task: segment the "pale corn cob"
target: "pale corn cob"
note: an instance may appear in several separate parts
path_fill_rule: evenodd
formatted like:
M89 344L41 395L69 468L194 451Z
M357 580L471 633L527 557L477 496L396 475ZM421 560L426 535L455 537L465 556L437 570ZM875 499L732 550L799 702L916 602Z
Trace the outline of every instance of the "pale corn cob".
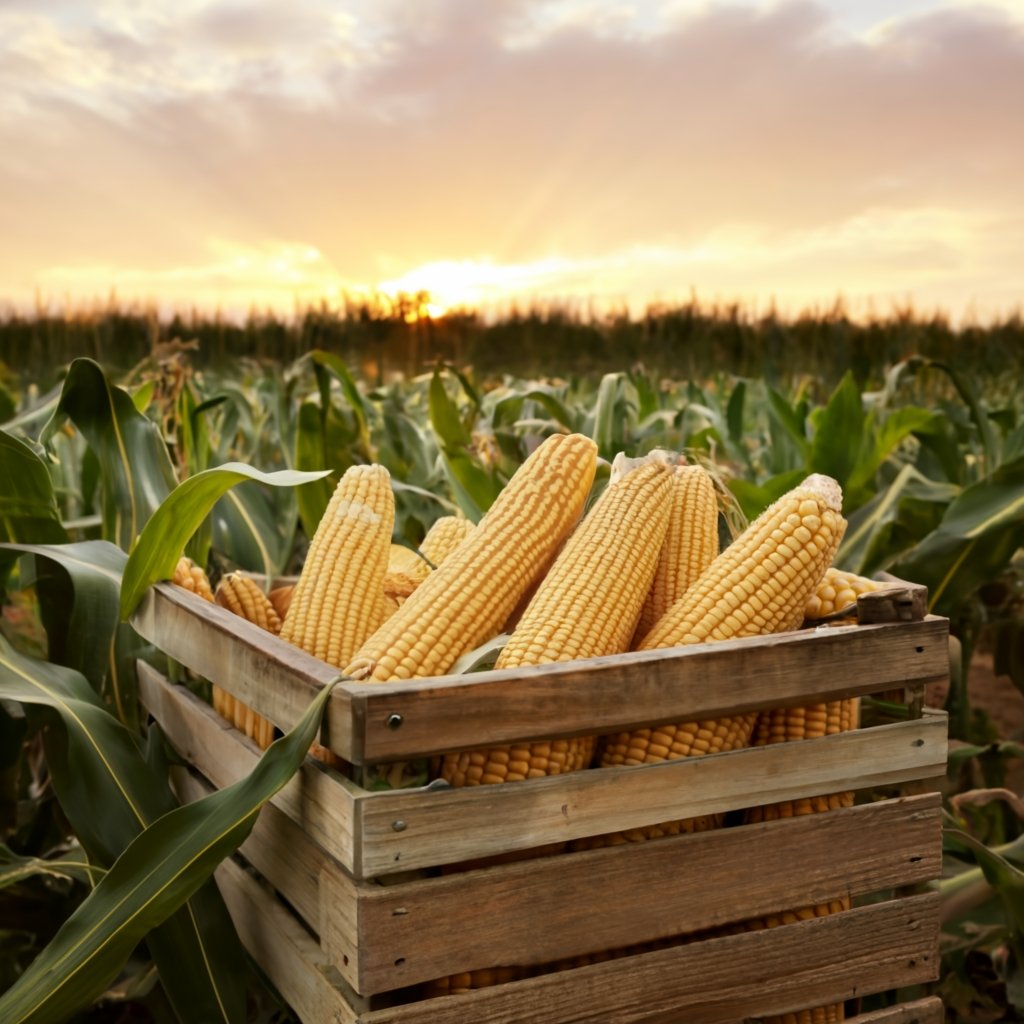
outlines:
M393 616L367 640L343 670L352 678L382 681L426 677L443 673L462 655L495 634L521 596L547 566L579 518L596 471L596 444L582 435L554 435L543 442L521 466L469 537L424 581Z
M280 633L281 621L274 607L260 586L251 578L236 572L222 577L213 596L219 605L276 636ZM215 708L262 749L269 747L273 740L274 724L243 703L213 684ZM217 699L218 691L220 696L221 712Z
M380 465L351 466L340 480L312 540L281 629L281 637L331 665L341 668L382 622L387 610L383 589L394 524L395 507L389 472ZM314 757L340 768L343 762L317 742L310 748Z
M575 531L544 578L497 661L495 669L544 664L619 653L627 649L640 608L648 590L668 522L671 473L662 465L650 464L634 470L606 490ZM490 784L563 773L589 766L596 738L586 737L567 740L554 740L445 755L440 775L455 786Z
M281 629L281 637L333 666L342 667L379 624L384 613L382 594L394 522L394 501L388 471L380 465L350 467L341 478L314 536Z
M856 606L857 599L862 594L876 591L884 588L885 584L865 577L843 571L831 566L826 572L822 581L809 599L805 608L804 617L806 621L819 620Z
M778 632L800 625L806 603L830 564L847 525L841 515L841 490L833 479L814 474L764 511L708 568L656 624L639 647L651 649ZM751 713L723 719L667 725L617 734L604 740L600 765L637 764L735 749L749 744L757 714ZM596 837L573 844L582 847L703 829L718 823L704 818L668 823L623 833L618 838Z
M673 471L671 497L671 517L652 585L644 604L635 633L635 644L640 643L653 626L686 591L718 554L718 512L713 481L706 471L698 466L676 466Z

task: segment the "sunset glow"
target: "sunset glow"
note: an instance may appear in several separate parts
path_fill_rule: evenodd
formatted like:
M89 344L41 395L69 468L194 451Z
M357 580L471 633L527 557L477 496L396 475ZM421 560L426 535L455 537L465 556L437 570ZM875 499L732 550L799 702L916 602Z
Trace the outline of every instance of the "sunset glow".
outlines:
M1024 277L1024 134L1019 130L1024 79L1024 8L1018 0L981 3L943 0L639 1L623 4L586 0L392 0L375 5L299 0L287 7L264 0L191 0L178 6L106 0L84 9L70 0L16 1L0 8L0 304L21 308L83 304L108 297L240 314L254 307L288 313L301 305L363 294L430 295L429 316L457 308L562 301L642 310L645 304L699 298L791 310L828 306L841 295L853 311L885 311L903 304L984 318L1019 308Z

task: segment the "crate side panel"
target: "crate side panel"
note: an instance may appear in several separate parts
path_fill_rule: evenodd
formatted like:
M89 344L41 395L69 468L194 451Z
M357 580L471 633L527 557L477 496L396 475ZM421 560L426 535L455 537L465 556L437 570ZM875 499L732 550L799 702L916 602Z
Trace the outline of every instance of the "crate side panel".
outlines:
M339 676L338 670L220 606L198 598L182 588L166 583L149 588L131 622L138 633L186 667L221 687L287 732L300 720L319 689ZM344 689L335 688L324 714L323 739L342 756L350 760L359 753L353 749L352 709Z
M321 913L319 881L322 870L331 860L293 821L271 803L267 803L261 811L250 835L239 849L240 853L275 887L309 926L318 932ZM193 772L180 766L172 766L172 785L182 802L192 802L215 791L211 784Z
M851 997L931 981L937 976L939 894L927 893L782 927L696 942L475 991L462 996L436 998L366 1013L360 1024L528 1024L581 1024L596 1021L676 1021L680 1024L718 1024L843 1001Z
M140 700L162 727L168 739L183 758L219 789L249 775L258 760L260 752L251 741L229 726L207 705L183 687L169 683L160 673L143 663L138 664ZM358 868L358 850L355 814L354 786L308 758L297 775L272 798L272 803L294 821L299 822L311 838L351 871Z
M304 1024L358 1024L359 1014L339 986L332 981L333 972L316 943L281 903L253 877L229 859L216 870L216 879L243 944Z
M942 680L948 675L947 620L931 617L920 622L811 630L658 651L639 652L564 664L400 684L348 685L366 735L361 740L363 758L369 762L472 748L518 740L602 733L672 721L702 720L759 708L810 704Z
M343 976L362 994L380 992L463 971L508 964L538 964L717 927L760 915L923 882L939 876L941 869L941 805L938 793L783 820L580 853L565 854L391 886L359 885L354 899L359 903L358 930L348 913L328 913L320 940ZM327 870L320 884L325 907L351 908L354 884L340 872ZM751 866L750 851L757 851L756 867Z
M942 775L946 764L946 716L938 711L915 720L814 739L633 767L597 769L506 785L368 794L357 799L363 847L364 878L401 870L445 864L592 835L807 796L886 785Z
M860 1014L847 1019L847 1024L943 1024L945 1014L942 1000L937 995Z

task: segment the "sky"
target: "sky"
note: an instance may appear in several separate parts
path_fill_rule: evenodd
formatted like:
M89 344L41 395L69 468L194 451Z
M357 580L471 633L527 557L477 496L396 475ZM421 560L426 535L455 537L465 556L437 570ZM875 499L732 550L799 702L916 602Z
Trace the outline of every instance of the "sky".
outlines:
M286 314L308 303L429 290L433 315L464 305L496 310L546 301L642 311L651 304L739 302L753 310L826 309L840 297L854 315L886 314L906 306L986 322L1024 306L1024 0L287 0L0 0L0 310L81 307L110 298L235 315L257 307Z

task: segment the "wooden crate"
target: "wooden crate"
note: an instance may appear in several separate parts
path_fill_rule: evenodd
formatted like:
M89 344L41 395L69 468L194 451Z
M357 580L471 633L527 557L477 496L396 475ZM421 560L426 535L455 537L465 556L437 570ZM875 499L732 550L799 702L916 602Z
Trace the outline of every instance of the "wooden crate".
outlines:
M947 622L925 614L920 587L863 596L862 623L573 663L396 684L340 684L329 701L322 742L352 764L374 764L505 742L610 732L651 723L696 720L757 709L882 694L899 719L820 739L650 765L588 771L502 786L369 792L311 759L264 810L237 860L223 864L218 877L244 943L303 1021L401 1024L730 1021L781 1013L927 983L937 977L938 896L922 885L940 874L940 798L922 783L945 773L946 715L923 707L924 686L947 676ZM163 583L151 589L132 622L147 639L286 729L336 671L226 611ZM248 774L260 752L190 692L140 663L142 700L190 767L175 774L182 799L192 799ZM455 871L446 865L675 819L842 791L862 794L854 807L785 820ZM454 973L506 964L536 966L531 976L460 996L424 998L421 983ZM728 926L753 917L845 897L854 899L850 911L766 930L737 932ZM940 1001L924 999L856 1017L864 1021L941 1021ZM628 955L559 969L539 968L601 951L631 949Z

